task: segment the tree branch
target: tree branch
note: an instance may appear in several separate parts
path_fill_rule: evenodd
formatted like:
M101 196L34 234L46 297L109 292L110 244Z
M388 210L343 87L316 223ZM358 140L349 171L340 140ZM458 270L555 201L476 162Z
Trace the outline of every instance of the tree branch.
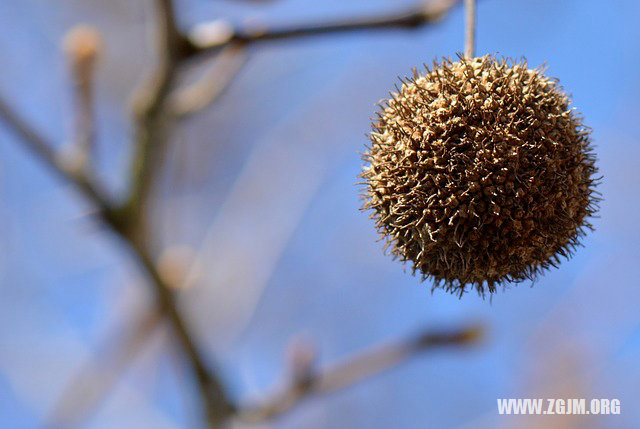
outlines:
M81 172L67 169L58 159L52 145L48 143L12 110L6 102L0 98L0 116L19 137L22 142L60 176L75 185L88 200L100 208L100 217L109 228L121 238L148 276L160 305L164 311L192 368L201 393L211 427L219 427L233 411L234 407L227 397L220 380L207 368L178 309L172 288L160 276L151 257L143 243L130 234L129 226L100 194L93 185Z
M208 41L206 37L190 38L191 46L190 55L200 54L215 51L224 46L233 43L240 43L251 44L261 42L315 36L336 33L342 33L373 30L398 29L404 28L409 29L418 28L422 26L436 22L445 16L450 9L461 0L438 0L416 6L406 11L371 17L347 19L328 23L294 26L287 28L273 29L266 27L262 27L239 29L230 29L225 38L217 34Z
M175 295L171 287L159 275L152 257L148 250L150 246L148 204L149 195L156 176L162 171L161 165L169 131L169 119L166 114L166 102L177 76L180 64L186 57L185 53L188 43L178 29L173 2L169 0L155 0L157 18L159 62L151 78L139 92L135 100L134 109L136 120L135 140L136 148L132 166L130 193L122 208L122 215L126 219L125 228L119 232L127 238L133 253L149 275L159 301L173 327L180 345L185 352L193 370L201 395L210 427L220 427L233 411L234 407L228 398L220 380L206 365L177 307Z
M210 427L219 427L233 410L220 381L206 366L178 309L172 289L161 278L147 249L148 243L143 215L148 189L152 181L157 153L161 151L166 133L162 119L164 104L176 75L177 66L182 57L180 53L185 43L177 30L172 2L168 0L156 0L161 31L162 46L160 63L150 82L139 95L137 110L138 126L136 134L137 154L134 164L133 192L123 209L114 209L81 170L76 171L61 162L53 148L10 108L8 104L0 100L0 115L28 147L51 167L57 174L73 183L93 203L99 207L102 219L125 243L147 274L160 304L173 327L174 332L192 367L204 404Z
M158 272L146 249L140 247L134 242L132 247L134 254L145 268L153 280L151 283L154 287L160 303L163 308L177 335L177 339L185 352L192 367L205 407L210 428L219 427L233 413L235 408L227 396L221 381L205 364L189 331L186 324L180 314L176 302L176 298L171 285L166 284Z
M52 145L11 108L8 102L0 95L0 117L26 147L46 164L52 172L62 179L68 180L95 205L102 215L108 218L113 218L113 214L107 197L100 188L83 170L74 168L76 164L72 162L67 162L61 157L57 153Z
M220 379L205 363L179 311L174 291L158 272L150 248L148 205L151 188L158 174L162 171L161 164L170 126L167 104L181 65L188 59L196 54L215 52L224 47L234 44L246 45L265 41L291 39L308 36L379 29L416 28L442 18L459 0L442 0L398 14L315 25L275 29L239 29L230 31L227 37L197 43L184 37L178 29L172 0L156 0L159 53L158 63L150 78L136 95L134 104L135 124L134 142L135 148L130 176L130 190L122 205L115 208L88 174L61 160L54 149L0 98L0 116L21 139L29 149L42 159L55 173L71 182L90 201L98 207L101 219L126 245L147 275L160 306L171 325L194 373L207 414L210 427L221 427L230 416L239 412L229 399ZM471 329L453 333L425 334L415 339L369 352L319 374L310 374L302 384L299 379L288 391L262 406L244 411L240 415L251 420L268 418L286 411L308 396L330 392L350 385L400 362L417 352L437 346L469 343L477 337L477 330Z
M310 367L306 376L296 378L285 391L264 402L264 404L239 411L239 418L249 422L259 422L276 417L288 411L309 397L334 392L351 386L389 369L420 353L443 347L472 345L480 340L484 332L483 326L473 325L460 330L450 331L426 331L406 340L381 346L365 351L342 362L319 372L315 372Z
M148 239L146 228L143 221L148 202L149 193L156 174L161 170L158 166L162 161L168 133L168 128L165 106L165 102L176 79L179 66L188 51L189 43L178 30L175 18L175 11L171 0L155 0L157 15L159 61L151 76L138 91L134 99L134 113L136 121L135 139L136 146L131 168L130 192L122 208L138 232L144 239Z
M203 77L187 87L175 91L171 96L169 101L171 113L178 119L183 119L201 110L215 102L219 96L223 94L238 74L239 71L246 62L247 58L244 45L238 44L231 44L222 49L220 53L215 57L214 62L210 69L206 71Z

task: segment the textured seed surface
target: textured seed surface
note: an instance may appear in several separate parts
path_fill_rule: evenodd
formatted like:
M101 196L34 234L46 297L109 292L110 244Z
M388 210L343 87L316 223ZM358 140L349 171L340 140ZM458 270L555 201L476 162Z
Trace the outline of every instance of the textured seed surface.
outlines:
M555 80L546 77L541 69L529 69L527 64L487 56L469 60L462 58L455 62L448 58L405 81L382 106L371 132L371 146L364 156L364 208L371 210L379 231L386 240L388 248L394 256L409 263L415 273L433 281L434 285L461 295L472 287L482 294L508 282L531 280L551 265L556 266L560 256L568 257L590 225L588 219L597 209L595 167L588 131Z

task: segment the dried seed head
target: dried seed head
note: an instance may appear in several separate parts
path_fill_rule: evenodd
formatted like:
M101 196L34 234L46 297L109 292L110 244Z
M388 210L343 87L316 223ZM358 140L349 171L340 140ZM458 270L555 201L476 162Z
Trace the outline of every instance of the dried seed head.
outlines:
M594 194L596 168L590 146L589 133L557 82L545 76L540 69L529 69L526 64L487 56L473 59L444 60L422 74L415 73L382 107L373 125L370 150L364 155L364 209L371 209L379 231L386 239L392 255L410 264L425 279L434 279L434 286L462 295L470 286L482 294L506 282L533 279L542 271L559 262L559 256L569 256L586 229L591 229L587 218L596 211L598 199Z

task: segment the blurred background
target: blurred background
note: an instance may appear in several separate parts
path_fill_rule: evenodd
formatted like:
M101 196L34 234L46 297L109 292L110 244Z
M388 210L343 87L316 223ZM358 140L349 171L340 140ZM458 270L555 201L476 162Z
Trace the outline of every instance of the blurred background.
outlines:
M534 285L521 283L484 300L472 293L458 299L419 281L384 253L371 220L361 210L356 181L374 107L411 68L463 50L463 8L456 7L439 23L415 30L372 31L270 42L246 48L247 60L228 89L213 105L178 123L173 132L164 173L154 199L154 237L157 247L189 267L180 302L203 350L216 360L233 397L244 403L258 400L284 380L292 341L314 344L320 365L333 362L364 348L428 328L480 322L488 327L487 339L477 348L428 352L350 389L307 400L292 411L260 427L291 428L352 428L637 427L640 411L635 405L640 397L640 270L639 192L640 5L637 1L556 0L479 0L477 54L493 53L518 58L524 55L531 66L548 65L548 74L559 79L592 129L604 197L595 227L571 260L548 272ZM146 280L120 243L90 217L90 207L68 184L52 176L0 122L0 428L34 428L43 426L80 370L90 368L97 382L118 379L81 423L88 428L178 428L199 426L196 391L163 325L144 336L144 345L123 369L110 367L108 357L122 336L151 305ZM120 0L3 0L0 4L0 92L43 133L62 147L74 129L69 67L60 47L63 36L75 23L88 22L104 33L104 51L96 74L97 174L115 196L124 189L131 148L130 94L154 65L151 2ZM181 29L221 17L236 25L254 21L276 26L387 13L415 5L418 0L263 1L183 0L176 2ZM619 398L623 412L616 416L497 416L496 397L548 398Z

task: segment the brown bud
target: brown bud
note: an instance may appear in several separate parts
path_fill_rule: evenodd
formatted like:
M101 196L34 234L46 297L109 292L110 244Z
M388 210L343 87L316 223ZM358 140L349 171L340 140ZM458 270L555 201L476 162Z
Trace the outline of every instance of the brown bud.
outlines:
M102 35L95 27L85 24L81 24L71 28L64 37L63 42L63 49L70 59L74 67L91 67L99 56L102 49Z

